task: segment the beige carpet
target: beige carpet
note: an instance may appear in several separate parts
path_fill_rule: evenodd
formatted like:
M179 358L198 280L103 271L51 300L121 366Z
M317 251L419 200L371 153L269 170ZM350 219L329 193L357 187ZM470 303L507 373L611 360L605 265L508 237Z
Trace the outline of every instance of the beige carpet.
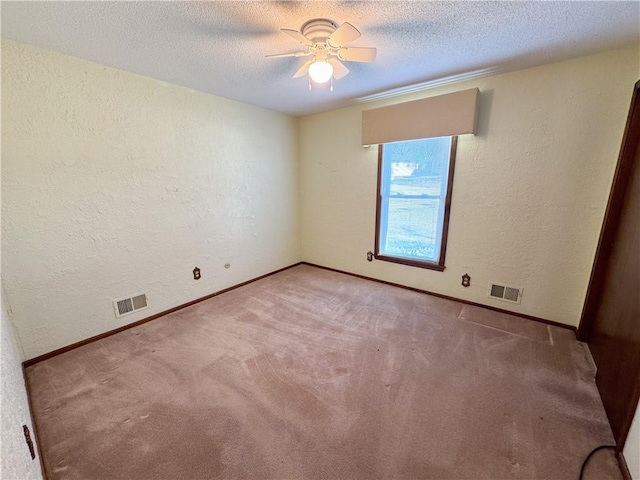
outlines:
M585 351L570 331L309 266L301 265L132 329L44 361L27 369L46 470L50 479L183 479L244 478L264 479L577 479L582 461L595 446L613 442ZM621 478L613 455L605 450L594 457L585 478Z

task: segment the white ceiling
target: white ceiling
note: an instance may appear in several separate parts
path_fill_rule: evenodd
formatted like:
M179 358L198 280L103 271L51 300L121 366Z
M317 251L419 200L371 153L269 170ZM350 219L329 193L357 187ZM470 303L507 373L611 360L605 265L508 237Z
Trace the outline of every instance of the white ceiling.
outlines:
M640 42L640 2L531 2L527 1L509 2L345 1L319 2L297 1L131 2L1 2L1 36L190 88L295 115L301 115L348 105L358 98L401 87L483 70L506 71L575 57ZM373 64L346 63L352 73L335 82L335 91L330 92L327 85L308 90L306 78L290 79L305 58L265 58L266 54L300 51L295 41L279 31L281 27L297 29L307 20L316 17L330 18L339 24L348 20L363 33L351 46L376 46L379 55Z

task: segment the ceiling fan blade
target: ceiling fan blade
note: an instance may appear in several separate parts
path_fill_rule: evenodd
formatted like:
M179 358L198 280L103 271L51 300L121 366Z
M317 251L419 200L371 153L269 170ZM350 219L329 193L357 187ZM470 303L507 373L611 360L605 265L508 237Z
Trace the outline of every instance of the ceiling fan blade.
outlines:
M267 55L264 57L268 58L271 57L271 58L292 57L299 57L311 55L311 52L307 51L308 52L295 52L291 53L275 54Z
M313 61L311 60L304 63L293 76L292 78L298 78L303 76L307 74L309 69L309 67Z
M335 79L339 79L345 76L349 73L349 69L339 60L336 58L332 58L328 61L333 65L333 76Z
M314 42L312 42L298 31L296 30L288 29L284 29L285 28L281 29L281 31L286 34L293 38L293 39L306 46L312 46Z
M345 22L333 32L327 40L331 47L341 47L355 40L361 36L361 33L352 25L347 22Z
M338 56L341 60L359 62L370 63L374 61L377 53L377 49L373 47L352 47L348 48L344 47L339 50Z

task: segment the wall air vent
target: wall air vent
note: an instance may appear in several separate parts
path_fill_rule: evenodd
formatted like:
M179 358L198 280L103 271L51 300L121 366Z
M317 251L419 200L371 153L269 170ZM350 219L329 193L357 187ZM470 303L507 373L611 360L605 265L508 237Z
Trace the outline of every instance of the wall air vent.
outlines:
M496 283L490 283L488 290L488 297L505 301L512 303L520 304L522 298L523 288L514 287Z
M135 296L118 299L113 301L114 310L116 318L126 315L147 307L147 301L146 294L141 294Z

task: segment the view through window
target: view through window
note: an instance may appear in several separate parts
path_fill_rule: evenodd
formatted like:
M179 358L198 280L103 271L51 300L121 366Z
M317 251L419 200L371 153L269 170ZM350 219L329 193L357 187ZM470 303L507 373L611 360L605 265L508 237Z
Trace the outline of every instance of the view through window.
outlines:
M457 137L441 137L436 138L380 144L377 217L376 258L441 270L444 269L444 260L452 179Z

